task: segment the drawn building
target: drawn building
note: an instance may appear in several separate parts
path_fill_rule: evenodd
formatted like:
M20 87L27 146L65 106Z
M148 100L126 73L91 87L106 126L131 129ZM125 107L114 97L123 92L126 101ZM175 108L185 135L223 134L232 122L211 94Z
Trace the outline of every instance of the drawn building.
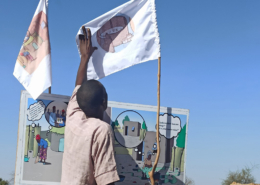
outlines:
M156 157L156 150L154 150L156 145L156 132L152 131L147 131L146 134L145 138L142 143L138 146L135 148L137 149L136 152L134 150L132 154L133 159L137 160L138 161L144 161L144 157L147 155L148 151L150 151L154 153L151 158L152 162L154 162ZM171 161L172 154L172 150L174 143L174 139L167 139L163 136L161 136L160 139L160 151L161 151L158 163L170 163Z
M60 134L53 132L51 132L51 150L55 151L56 152L63 152L64 150L64 134Z
M124 124L123 134L124 136L128 136L139 137L140 135L141 124L138 122L129 121L125 121Z

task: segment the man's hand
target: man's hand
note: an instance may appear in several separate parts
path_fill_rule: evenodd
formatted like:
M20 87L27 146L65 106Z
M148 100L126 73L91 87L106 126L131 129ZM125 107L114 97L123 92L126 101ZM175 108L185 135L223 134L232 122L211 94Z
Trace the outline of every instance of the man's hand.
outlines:
M79 35L80 46L81 60L77 75L76 82L75 86L80 85L81 85L87 72L87 65L90 58L93 53L97 48L98 47L92 47L91 34L90 28L86 33L86 30L84 26L82 26L82 28L84 35Z
M87 59L87 62L95 50L97 50L97 47L92 47L91 34L91 32L89 28L87 29L87 33L85 28L86 27L82 26L83 34L84 32L84 38L83 35L79 35L80 47L81 58Z

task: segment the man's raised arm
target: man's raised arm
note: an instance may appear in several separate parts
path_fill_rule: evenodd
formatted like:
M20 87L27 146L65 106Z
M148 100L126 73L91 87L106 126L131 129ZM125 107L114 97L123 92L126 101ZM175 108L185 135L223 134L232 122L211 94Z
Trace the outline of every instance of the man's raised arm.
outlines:
M79 67L77 74L77 76L75 86L80 85L81 85L86 75L87 71L87 66L90 58L93 53L97 48L98 47L92 47L91 34L91 32L89 28L87 29L87 33L85 27L86 26L82 26L82 28L84 35L79 35L80 51L81 55L81 59Z

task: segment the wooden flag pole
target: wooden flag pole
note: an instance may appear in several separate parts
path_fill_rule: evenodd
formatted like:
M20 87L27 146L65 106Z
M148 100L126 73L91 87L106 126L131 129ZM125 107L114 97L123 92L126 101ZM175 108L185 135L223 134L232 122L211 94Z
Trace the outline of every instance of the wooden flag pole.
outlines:
M161 57L159 57L158 60L158 78L157 101L157 116L156 131L157 129L156 133L157 149L157 153L155 161L152 169L149 173L150 179L152 185L155 185L155 181L153 176L154 174L154 172L157 166L160 155L160 148L159 131L159 122L160 106L160 86L161 70Z
M49 94L51 94L51 87L49 87L48 90L49 90Z

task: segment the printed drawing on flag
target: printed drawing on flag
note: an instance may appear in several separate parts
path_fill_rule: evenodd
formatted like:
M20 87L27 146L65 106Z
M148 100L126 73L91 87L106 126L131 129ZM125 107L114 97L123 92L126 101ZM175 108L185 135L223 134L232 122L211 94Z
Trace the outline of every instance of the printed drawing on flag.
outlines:
M35 99L46 89L51 86L51 55L49 35L48 28L48 16L47 12L48 6L48 0L40 0L31 22L16 60L13 74L17 79L31 95Z
M126 15L121 14L117 14L117 15L104 24L98 31L96 37L97 35L97 39L98 43L101 47L103 49L108 52L113 53L118 52L125 48L131 41L133 36L134 36L134 23L132 19Z
M42 11L35 16L34 16L32 21L27 32L21 49L18 56L17 61L29 74L31 74L36 70L43 58L49 54L50 54L49 40L47 18L46 14Z
M155 5L155 0L131 0L120 6L83 25L91 30L92 36L92 45L98 48L93 54L89 61L87 71L87 79L99 79L137 64L152 60L156 60L160 55L160 47L159 34L157 25ZM81 27L76 35L76 42L79 50L79 35L83 34Z

